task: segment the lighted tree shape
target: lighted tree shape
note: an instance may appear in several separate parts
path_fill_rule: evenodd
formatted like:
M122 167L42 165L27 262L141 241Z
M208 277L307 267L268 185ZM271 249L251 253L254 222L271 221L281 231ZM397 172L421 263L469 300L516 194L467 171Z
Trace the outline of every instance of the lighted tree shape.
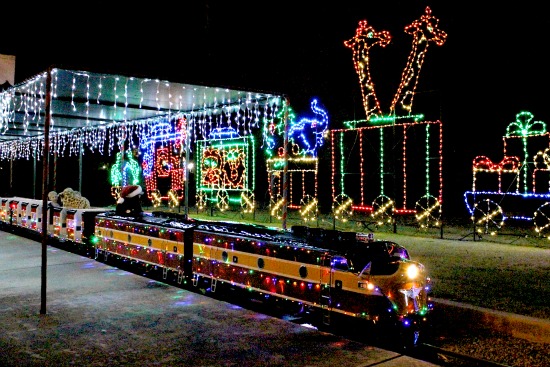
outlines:
M115 199L118 197L121 187L128 185L139 185L140 181L141 169L140 165L136 159L134 158L132 150L117 152L115 162L112 166L110 172L110 178L112 187L111 189L111 193Z

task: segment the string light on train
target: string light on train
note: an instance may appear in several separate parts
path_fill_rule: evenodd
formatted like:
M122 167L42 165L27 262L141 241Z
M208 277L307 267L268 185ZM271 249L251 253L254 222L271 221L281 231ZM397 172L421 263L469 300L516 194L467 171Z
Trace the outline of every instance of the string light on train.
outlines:
M472 220L477 227L478 225L477 231L480 233L486 232L492 235L496 235L498 230L504 225L505 219L504 221L505 216L503 211L500 206L495 204L489 199L485 199L480 202L476 203L474 207L474 215L472 216ZM475 214L479 217L477 219Z
M540 236L546 236L550 241L550 234L546 234L547 231L550 230L550 202L547 202L536 210L533 217L533 221L535 225L535 229L536 233Z
M498 177L498 192L502 192L502 182L503 174L510 174L514 177L520 172L522 165L518 157L512 156L505 156L502 161L498 163L493 163L487 156L476 156L473 161L473 180L472 191L476 191L476 186L479 173L483 173L496 174ZM519 192L521 180L516 180L516 191Z
M341 221L345 222L349 219L347 218L352 215L353 211L352 207L353 201L350 197L344 194L339 194L341 195L337 196L333 202L333 208L332 208L335 219L341 220Z
M378 208L374 208L370 216L376 220L378 225L383 225L385 220L387 223L391 223L392 219L391 214L393 213L394 201L388 197L381 195L386 200L381 202Z
M513 214L508 217L515 220L533 223L539 236L543 236L547 229L550 221L550 212L547 205L540 205L533 215L526 214L520 204L528 202L548 202L550 198L547 175L550 166L548 156L550 136L545 122L534 120L534 115L527 111L522 111L515 115L515 121L506 126L506 132L503 138L503 159L499 162L494 162L486 156L477 156L473 161L473 176L472 191L467 191L464 195L465 204L469 211L475 225L483 224L484 228L478 228L477 231L494 234L505 224L506 217L500 204L506 204L506 210ZM495 177L499 186L491 191L482 189L487 182L488 176L494 184ZM543 147L535 153L534 149Z
M241 202L242 212L245 213L251 213L254 211L255 207L255 203L254 194L252 191L248 190L249 191L243 191L241 194Z
M421 228L425 228L431 225L438 227L440 225L439 220L441 213L441 205L439 201L434 198L430 203L429 201L423 202L420 199L417 203L416 207L422 209L417 211L415 218L419 224L420 222ZM427 203L429 205L423 205Z

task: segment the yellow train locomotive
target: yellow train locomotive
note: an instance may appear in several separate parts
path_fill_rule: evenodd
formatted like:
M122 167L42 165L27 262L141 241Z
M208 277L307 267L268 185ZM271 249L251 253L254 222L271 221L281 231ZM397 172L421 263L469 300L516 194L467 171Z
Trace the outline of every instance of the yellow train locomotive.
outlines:
M360 322L384 330L391 336L398 334L405 345L416 344L421 330L429 324L428 316L432 307L429 297L430 280L423 265L412 260L405 248L391 241L374 240L371 236L359 233L295 226L289 231L259 225L189 219L175 213L163 212L144 213L137 217L118 216L115 211L106 208L70 209L48 206L47 229L49 238L64 249L75 252L83 252L99 261L121 260L115 266L132 265L130 272L157 274L164 281L198 290L223 299L227 289L241 299L249 299L276 306L287 314L304 316L318 327L337 327L344 321ZM0 226L38 239L41 231L42 202L17 198L2 198L0 208Z
M176 279L177 283L213 293L221 287L246 290L250 297L283 301L298 310L318 316L319 325L331 325L342 317L354 319L374 325L398 326L400 333L407 336L407 343L416 343L421 329L426 323L431 306L429 298L430 280L423 265L411 260L407 250L394 242L376 240L364 234L295 226L289 231L251 224L186 219L176 214L159 212L145 213L139 217L120 217L109 211L96 215L93 243L96 259L106 260L111 256L142 265L149 269L161 270L163 279Z

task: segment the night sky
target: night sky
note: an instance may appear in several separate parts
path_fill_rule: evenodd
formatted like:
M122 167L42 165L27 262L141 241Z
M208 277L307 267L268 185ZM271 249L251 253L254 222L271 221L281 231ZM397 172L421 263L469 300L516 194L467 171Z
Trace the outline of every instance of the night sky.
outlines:
M16 84L52 66L163 79L170 81L285 93L297 112L310 113L310 100L316 97L329 113L330 128L340 128L343 121L365 118L358 79L353 64L351 50L342 43L354 36L359 20L366 20L378 30L388 30L392 35L392 43L373 52L372 73L382 107L387 109L399 82L413 38L403 32L404 27L420 17L428 5L448 36L445 44L439 47L431 44L421 74L412 113L423 113L428 120L442 120L444 128L444 201L448 203L446 211L453 208L463 215L462 192L471 189L472 159L478 155L485 155L498 162L503 158L502 138L508 125L520 111L531 111L536 119L550 124L547 86L549 81L547 52L550 21L544 2L521 1L506 5L502 2L477 8L474 1L330 1L326 2L289 0L275 2L202 0L183 5L162 7L151 4L142 9L131 7L124 9L93 3L81 10L50 8L30 13L17 9L3 16L0 54L16 55Z

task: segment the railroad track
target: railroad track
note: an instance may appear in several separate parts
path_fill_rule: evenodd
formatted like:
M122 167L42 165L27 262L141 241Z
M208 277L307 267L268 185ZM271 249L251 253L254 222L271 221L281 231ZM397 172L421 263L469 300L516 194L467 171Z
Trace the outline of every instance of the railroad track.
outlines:
M405 353L408 355L417 359L420 359L440 366L451 367L460 367L464 366L473 367L511 367L508 365L502 364L486 360L473 357L468 355L450 351L430 344L422 343L410 353Z

